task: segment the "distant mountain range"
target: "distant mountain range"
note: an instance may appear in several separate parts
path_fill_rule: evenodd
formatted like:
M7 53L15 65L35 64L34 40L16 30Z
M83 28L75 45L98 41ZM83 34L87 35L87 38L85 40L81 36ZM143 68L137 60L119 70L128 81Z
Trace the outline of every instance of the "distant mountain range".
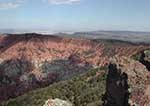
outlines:
M6 29L0 29L0 33L4 33L5 34L10 33L8 34L13 33L30 33L32 32L44 34L51 34L59 36L73 37L82 38L97 39L110 39L117 40L128 41L136 43L134 42L142 43L140 42L149 43L150 41L150 32L146 32L134 31L105 31L101 30L97 31L91 31L79 32L75 32L71 34L72 33L57 33L51 32L47 30L36 30L32 31L24 30Z
M111 39L116 40L129 41L135 43L150 43L150 32L145 32L129 31L91 31L87 32L76 32L72 34L59 33L56 35L62 36L66 36L70 37L68 36L75 37L83 38L98 39Z

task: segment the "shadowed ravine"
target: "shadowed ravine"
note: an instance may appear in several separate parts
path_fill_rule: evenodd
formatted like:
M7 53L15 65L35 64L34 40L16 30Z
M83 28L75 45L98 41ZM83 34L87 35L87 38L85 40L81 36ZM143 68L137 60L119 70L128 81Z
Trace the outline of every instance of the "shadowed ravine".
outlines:
M59 81L66 80L74 76L85 73L86 72L92 68L93 67L89 65L91 64L86 64L82 66L76 63L71 63L74 61L68 60L55 60L51 62L46 62L48 61L43 62L42 64L37 71L33 71L34 68L35 70L35 66L28 60L24 60L22 57L22 59L18 60L20 59L9 60L5 61L0 64L0 72L1 70L0 79L0 100L5 100L16 97L23 94L28 91L33 89L48 86L48 85ZM38 71L40 72L37 72Z

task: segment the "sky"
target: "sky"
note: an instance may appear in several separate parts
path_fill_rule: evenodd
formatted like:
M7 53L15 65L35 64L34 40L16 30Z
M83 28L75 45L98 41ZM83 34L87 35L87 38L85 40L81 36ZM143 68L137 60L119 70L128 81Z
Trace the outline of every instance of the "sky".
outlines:
M81 31L104 30L117 30L140 31L150 31L150 0L0 0L0 29L14 29L23 30L34 31L47 30L51 32L71 32Z

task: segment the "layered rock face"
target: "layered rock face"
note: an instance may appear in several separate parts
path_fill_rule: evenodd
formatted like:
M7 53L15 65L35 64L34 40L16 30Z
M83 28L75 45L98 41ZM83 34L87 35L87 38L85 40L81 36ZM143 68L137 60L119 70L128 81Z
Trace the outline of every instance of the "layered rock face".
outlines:
M124 56L129 57L138 52L146 49L150 49L150 45L134 45L129 43L113 41L101 40L80 39L74 38L66 38L49 35L28 34L25 34L21 35L12 35L0 36L0 53L1 51L0 57L1 61L18 58L19 59L23 59L21 58L25 56L25 58L31 61L35 64L40 64L40 62L45 61L51 61L59 58L64 59L70 57L70 55L78 55L82 61L83 62L87 61L91 64L98 66L103 66L108 63L110 57L115 56L113 55Z
M150 73L144 65L139 62L126 57L114 57L109 65L109 69L108 73L107 78L106 92L103 99L104 101L104 106L149 106L150 104Z
M27 91L36 88L46 86L52 83L70 78L75 75L84 73L93 67L98 66L103 66L109 64L109 58L115 56L113 55L124 56L129 57L138 52L146 49L150 49L150 45L135 45L128 43L120 42L116 42L101 40L100 41L96 40L84 39L66 38L49 35L29 34L24 34L20 35L6 35L0 36L0 95L0 100L6 100L10 98L15 97L22 94Z

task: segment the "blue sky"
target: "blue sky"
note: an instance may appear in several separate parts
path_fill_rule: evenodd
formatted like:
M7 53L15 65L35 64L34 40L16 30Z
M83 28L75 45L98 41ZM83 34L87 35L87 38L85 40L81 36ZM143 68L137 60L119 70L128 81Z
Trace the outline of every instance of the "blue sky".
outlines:
M46 30L59 32L72 31L77 31L100 30L122 30L145 31L150 31L150 0L0 0L0 29L21 29L32 30Z

